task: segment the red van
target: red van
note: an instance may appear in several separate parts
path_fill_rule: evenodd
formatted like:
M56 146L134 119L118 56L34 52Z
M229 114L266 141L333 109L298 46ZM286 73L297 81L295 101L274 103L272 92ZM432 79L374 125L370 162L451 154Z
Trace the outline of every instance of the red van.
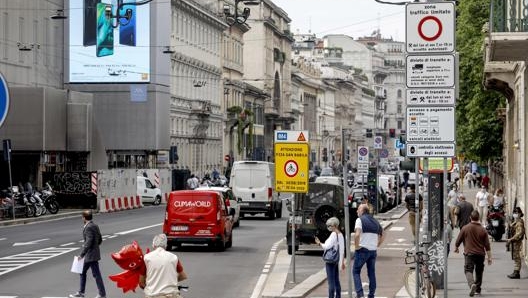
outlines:
M233 224L232 220L235 210L227 206L222 197L217 191L202 190L184 190L171 192L167 203L163 229L163 233L168 237L168 247L175 246L179 248L182 243L190 243L207 244L221 251L232 246L233 239L232 230Z

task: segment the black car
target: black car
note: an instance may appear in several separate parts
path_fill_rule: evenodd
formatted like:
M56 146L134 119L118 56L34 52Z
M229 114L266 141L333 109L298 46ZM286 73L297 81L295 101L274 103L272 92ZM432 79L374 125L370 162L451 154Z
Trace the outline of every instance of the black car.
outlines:
M298 250L300 245L310 245L315 244L315 235L323 242L327 239L330 234L326 226L326 221L331 217L337 217L340 222L340 228L346 239L345 226L345 220L343 187L339 185L320 183L309 183L309 193L298 193L293 196L294 211L289 203L288 208L293 214L293 218L295 223L295 250ZM350 230L352 232L357 216L357 205L349 200ZM288 253L292 255L292 236L291 232L292 222L292 217L287 223L287 229L286 234L288 249Z

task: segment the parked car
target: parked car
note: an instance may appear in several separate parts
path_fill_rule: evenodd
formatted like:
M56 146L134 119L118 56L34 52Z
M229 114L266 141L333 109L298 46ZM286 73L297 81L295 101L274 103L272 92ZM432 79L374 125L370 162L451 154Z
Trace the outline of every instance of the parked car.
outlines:
M340 222L340 228L345 235L345 218L343 194L343 187L340 185L313 182L309 184L309 189L308 193L296 193L293 197L295 210L291 210L291 203L287 205L289 209L293 214L293 223L291 218L287 223L286 234L289 255L293 253L293 245L296 251L303 245L311 245L315 244L315 235L322 241L325 241L330 234L326 226L327 219L334 216L338 218ZM357 216L357 204L349 204L350 224L350 228L352 232ZM295 243L292 243L292 226L295 226Z
M222 196L225 202L226 199L228 203L228 207L232 208L235 210L235 214L233 218L233 223L234 227L238 227L240 224L240 207L239 202L242 200L239 198L237 199L230 188L226 186L202 186L195 189L196 190L210 190L219 192Z
M233 225L232 218L236 210L227 207L226 201L218 191L206 190L182 190L171 192L169 198L166 208L165 217L163 225L163 233L167 235L169 249L173 247L179 248L184 243L191 243L206 244L221 251L232 246L233 240L233 235L232 231Z
M156 187L149 179L143 176L137 176L137 194L141 199L142 203L151 203L154 205L159 205L162 199L161 192L160 188Z

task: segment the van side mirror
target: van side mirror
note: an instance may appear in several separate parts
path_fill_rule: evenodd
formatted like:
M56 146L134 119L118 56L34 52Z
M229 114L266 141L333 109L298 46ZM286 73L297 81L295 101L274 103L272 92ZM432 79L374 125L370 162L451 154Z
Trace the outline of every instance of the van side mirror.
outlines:
M236 199L238 203L241 203L242 202L242 198L241 197L237 197L237 199Z

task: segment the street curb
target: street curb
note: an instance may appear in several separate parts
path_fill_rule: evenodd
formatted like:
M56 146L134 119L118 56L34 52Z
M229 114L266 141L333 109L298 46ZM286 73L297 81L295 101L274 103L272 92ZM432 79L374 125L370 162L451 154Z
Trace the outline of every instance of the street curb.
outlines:
M327 279L326 274L326 270L322 269L309 277L296 286L280 296L282 298L300 298L305 297L309 293L321 285ZM385 231L393 224L393 220L385 220L380 223Z
M42 216L44 217L38 217L24 218L12 220L4 220L0 221L0 228L1 226L5 226L22 225L29 224L37 222L43 222L66 218L76 217L80 216L80 212L83 210L77 210L75 211L67 212L51 215L53 214L47 215Z

